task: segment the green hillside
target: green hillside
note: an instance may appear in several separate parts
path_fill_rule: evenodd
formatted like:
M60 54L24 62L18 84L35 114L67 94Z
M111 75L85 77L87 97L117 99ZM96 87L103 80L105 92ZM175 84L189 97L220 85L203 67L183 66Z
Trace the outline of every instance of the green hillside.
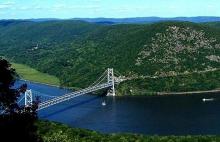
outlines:
M220 22L207 22L209 23L204 23L204 25L210 26L216 28L220 28Z
M38 128L39 126L38 133L42 138L45 142L61 142L59 141L66 142L96 142L100 141L105 142L211 142L219 142L220 138L219 136L211 135L206 135L186 136L156 136L158 135L152 136L148 136L137 134L126 134L121 133L109 134L104 134L94 131L76 128L71 128L63 124L56 123L54 122L43 121L39 121L38 120L37 124Z
M220 29L212 24L198 24L187 22L166 22L143 25L145 24L136 25L132 24L108 25L93 24L79 21L54 21L37 23L24 21L5 21L0 23L0 56L4 56L15 62L26 64L38 70L55 76L59 78L62 85L76 87L85 87L92 83L106 68L112 67L125 76L135 80L125 82L119 86L120 94L140 94L136 92L178 91L209 90L220 88L219 70L220 66ZM149 76L158 77L155 79L148 79Z

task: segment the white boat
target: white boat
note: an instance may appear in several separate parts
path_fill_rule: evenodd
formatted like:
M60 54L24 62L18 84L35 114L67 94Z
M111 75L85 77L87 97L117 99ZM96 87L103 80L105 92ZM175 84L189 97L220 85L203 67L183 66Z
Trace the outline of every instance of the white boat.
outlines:
M203 100L202 98L203 102L208 101L214 101L214 98L203 98Z
M104 100L102 103L102 106L105 106L106 104Z

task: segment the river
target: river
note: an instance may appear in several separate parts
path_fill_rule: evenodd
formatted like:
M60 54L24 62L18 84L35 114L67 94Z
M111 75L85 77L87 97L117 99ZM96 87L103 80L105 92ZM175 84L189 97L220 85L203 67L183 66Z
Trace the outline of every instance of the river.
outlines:
M220 134L220 94L216 93L211 94L195 95L180 95L158 96L134 96L112 97L103 97L92 95L86 95L75 98L66 102L61 103L43 110L39 111L39 119L45 119L63 123L73 127L84 128L98 131L104 133L134 133L152 135L183 135L214 134ZM28 85L31 89L45 94L58 96L69 92L69 90L61 89L59 88L41 84L28 82ZM214 98L214 100L204 102L202 98ZM104 99L106 103L106 106L101 105ZM17 84L23 83L22 81Z

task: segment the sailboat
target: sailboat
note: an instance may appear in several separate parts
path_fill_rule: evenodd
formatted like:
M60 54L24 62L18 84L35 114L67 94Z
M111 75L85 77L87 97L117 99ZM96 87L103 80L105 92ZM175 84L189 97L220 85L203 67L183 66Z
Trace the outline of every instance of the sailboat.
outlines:
M105 106L106 104L106 102L104 100L102 103L102 106Z

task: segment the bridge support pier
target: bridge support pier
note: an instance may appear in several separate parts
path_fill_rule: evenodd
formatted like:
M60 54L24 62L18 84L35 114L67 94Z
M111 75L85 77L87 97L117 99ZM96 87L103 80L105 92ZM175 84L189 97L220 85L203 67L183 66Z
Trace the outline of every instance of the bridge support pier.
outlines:
M33 101L32 96L32 91L30 90L26 90L25 95L25 107L31 106Z
M111 90L107 95L108 96L115 96L116 95L115 92L115 88L114 84L115 86L114 82L115 84L114 79L114 73L113 68L108 68L108 83L112 85Z

